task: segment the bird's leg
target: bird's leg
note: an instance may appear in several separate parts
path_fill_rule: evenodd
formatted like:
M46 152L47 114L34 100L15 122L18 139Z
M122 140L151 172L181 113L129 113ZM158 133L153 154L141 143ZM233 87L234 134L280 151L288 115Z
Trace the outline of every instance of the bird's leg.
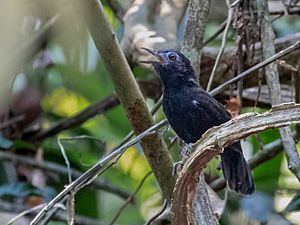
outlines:
M188 143L190 144L187 144L183 147L181 152L181 156L183 163L188 159L189 155L192 151L193 150L192 143Z
M174 163L173 168L172 175L174 176L182 169L183 165L187 159L188 159L189 155L193 149L192 144L191 142L190 144L186 144L182 149L180 155L181 153L181 159L183 160Z
M183 166L183 161L181 160L179 161L178 161L173 164L173 168L172 175L175 176L180 172ZM170 139L171 143L174 143L172 142L178 140L178 143L179 147L183 147L182 146L184 142L180 139L179 139L177 135L173 137L171 141ZM182 157L181 158L182 160Z

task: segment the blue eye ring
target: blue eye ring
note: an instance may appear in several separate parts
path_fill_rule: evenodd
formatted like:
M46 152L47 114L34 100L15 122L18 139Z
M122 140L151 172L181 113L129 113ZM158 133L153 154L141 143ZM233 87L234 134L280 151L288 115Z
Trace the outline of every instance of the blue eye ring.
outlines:
M170 53L168 56L169 60L174 61L176 60L177 56L175 53Z

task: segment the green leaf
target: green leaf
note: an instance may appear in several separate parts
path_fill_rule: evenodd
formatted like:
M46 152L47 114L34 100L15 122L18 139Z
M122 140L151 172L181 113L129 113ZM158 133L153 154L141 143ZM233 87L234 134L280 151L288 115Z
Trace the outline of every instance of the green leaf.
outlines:
M31 143L20 139L17 139L13 141L14 145L15 148L18 149L28 149L35 150L35 146Z

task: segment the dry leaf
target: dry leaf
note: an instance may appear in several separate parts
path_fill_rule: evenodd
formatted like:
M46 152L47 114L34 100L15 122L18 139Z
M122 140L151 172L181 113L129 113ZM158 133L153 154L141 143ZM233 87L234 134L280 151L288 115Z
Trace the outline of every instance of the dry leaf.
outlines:
M231 114L232 118L233 118L239 115L240 111L241 105L240 97L238 96L236 97L234 97L228 100L227 100L226 104L226 108L229 113Z

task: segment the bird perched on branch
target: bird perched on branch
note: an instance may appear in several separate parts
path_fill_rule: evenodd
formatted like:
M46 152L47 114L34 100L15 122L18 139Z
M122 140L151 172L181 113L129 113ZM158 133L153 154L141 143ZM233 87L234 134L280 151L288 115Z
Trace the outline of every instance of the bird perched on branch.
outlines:
M142 48L157 58L155 61L142 61L142 63L149 63L153 65L155 70L160 77L164 86L163 103L163 109L169 123L172 128L181 139L188 144L197 142L205 132L210 128L229 121L231 117L224 107L199 86L196 78L194 70L189 60L180 52L176 50L157 50ZM221 165L225 179L231 189L244 194L250 194L254 192L254 184L250 168L245 159L242 150L240 142L239 141L227 147L226 147L221 155Z

